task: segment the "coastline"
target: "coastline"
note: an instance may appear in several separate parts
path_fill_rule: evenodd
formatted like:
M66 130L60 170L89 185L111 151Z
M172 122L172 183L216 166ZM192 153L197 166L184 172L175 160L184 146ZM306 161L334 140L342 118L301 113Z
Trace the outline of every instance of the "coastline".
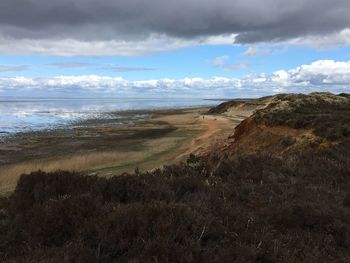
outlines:
M126 120L129 121L138 115L147 114L151 114L155 112L183 109L187 109L208 107L212 107L216 105L215 103L203 103L193 102L192 106L188 101L181 104L178 100L170 100L168 105L166 101L162 101L158 99L133 99L129 101L119 101L115 99L71 99L66 100L60 99L54 99L50 100L44 99L38 99L28 100L13 100L14 104L16 102L24 103L28 101L29 105L13 105L9 107L0 107L0 143L5 142L18 134L25 135L37 132L43 132L70 128L79 125L92 125L110 121L115 122L122 122L118 124L124 125L129 123L122 123ZM53 104L47 105L42 103L47 103L48 100ZM70 103L72 101L77 101L78 105ZM39 102L39 106L34 103ZM206 102L203 98L201 101ZM12 101L5 101L8 103Z
M203 118L209 107L190 107L185 108L129 111L123 112L125 125L117 125L111 120L92 120L84 121L69 128L45 131L18 134L7 142L0 144L0 187L0 192L9 192L13 190L20 175L26 173L39 170L48 171L63 170L88 172L89 174L107 177L127 172L133 172L136 166L141 172L161 167L166 163L170 164L185 160L190 153L199 153L204 151L225 134L231 132L235 121L224 118L211 118L207 116ZM129 121L136 114L144 117L135 121Z

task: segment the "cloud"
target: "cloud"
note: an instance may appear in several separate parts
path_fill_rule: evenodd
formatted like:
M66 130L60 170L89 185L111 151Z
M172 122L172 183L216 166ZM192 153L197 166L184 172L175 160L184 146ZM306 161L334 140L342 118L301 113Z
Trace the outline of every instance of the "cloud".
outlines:
M143 67L137 67L121 66L111 65L108 65L97 68L97 69L102 70L109 70L119 72L123 72L142 71L150 71L155 70L155 68ZM94 66L99 66L95 64L93 64L80 62L76 62L72 61L70 62L63 62L47 64L49 66L50 66L62 69L91 67Z
M232 71L246 68L252 64L248 62L243 62L231 64L229 63L228 62L230 58L229 56L225 55L226 56L221 56L217 57L210 61L209 62L212 66L216 68L220 68L225 71Z
M147 38L138 40L122 40L118 39L104 40L92 40L68 39L64 38L60 39L30 39L26 38L22 39L5 38L1 33L0 29L0 54L6 54L25 55L29 54L42 55L71 56L142 56L151 53L174 50L197 45L207 44L211 45L232 44L234 40L234 36L230 35L224 36L213 37L193 39L187 39L171 38L165 35L155 34L150 34Z
M92 66L92 65L88 63L76 62L61 62L59 63L54 63L48 64L48 66L52 66L58 68L64 69L69 68L79 68Z
M260 55L266 56L270 56L279 55L287 51L289 47L285 46L281 48L271 47L266 47L262 48L258 47L248 47L247 50L241 53L242 56L250 57L257 56L262 56ZM301 43L298 44L301 45Z
M260 52L260 50L258 48L254 47L250 47L240 55L245 56L251 57L249 56L255 56L259 54Z
M148 71L152 71L156 70L155 68L145 67L135 67L125 66L121 66L109 65L111 66L106 66L99 69L105 70L109 70L117 72L131 72Z
M302 65L296 68L288 70L279 70L270 75L262 74L255 76L248 76L253 82L258 83L278 92L300 92L305 93L315 91L343 92L350 93L350 61L319 60L307 65Z
M224 72L225 71L233 71L241 69L244 69L250 66L252 64L248 62L240 62L242 63L228 64L223 67Z
M119 97L192 97L213 98L224 97L228 98L239 97L256 97L278 93L308 93L314 91L327 91L336 93L345 92L350 93L350 61L319 60L307 65L302 65L296 68L288 70L280 70L270 74L249 74L240 79L236 78L215 77L208 79L199 78L169 79L130 81L120 77L98 76L94 75L82 76L59 76L47 78L4 77L0 78L0 94L6 96L10 95L35 96L89 96L94 97L98 96Z
M313 63L309 65L303 65L297 68L288 71L288 80L294 83L299 83L303 85L319 85L330 86L332 85L336 86L341 85L349 86L350 82L350 61L344 62L338 62L331 60L321 60Z
M0 73L3 72L14 72L25 71L29 69L31 68L27 65L18 65L14 66L8 65L0 65Z
M179 0L175 1L153 0L146 1L142 0L107 0L103 1L89 0L64 0L58 1L36 0L27 1L3 0L0 3L0 52L8 54L22 54L27 53L59 55L134 55L187 46L213 43L218 42L245 44L266 43L290 43L295 44L312 43L316 45L330 45L349 44L350 18L350 2L346 0L297 0L293 1L277 0L216 0Z
M221 56L214 58L211 62L210 60L210 64L214 66L215 67L219 67L224 65L228 61L230 57L225 55L226 56Z
M294 45L302 45L306 46L315 47L319 49L325 49L336 46L340 46L349 45L350 41L350 28L346 28L338 32L334 32L330 34L309 36L297 37L284 42L285 44Z

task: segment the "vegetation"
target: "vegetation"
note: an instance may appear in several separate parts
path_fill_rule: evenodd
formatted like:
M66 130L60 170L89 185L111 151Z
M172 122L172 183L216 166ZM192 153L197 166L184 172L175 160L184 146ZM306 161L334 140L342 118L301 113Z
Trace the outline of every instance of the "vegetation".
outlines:
M270 98L273 98L270 96L266 96L268 97L264 97L257 99L242 99L230 100L220 104L217 106L210 109L207 113L210 114L222 114L228 111L232 108L242 106L257 108L264 107L267 102Z
M337 140L348 137L350 136L350 94L345 94L335 95L327 93L313 93L309 95L297 94L285 94L276 96L275 101L263 110L258 111L255 118L258 122L262 122L270 126L279 125L286 125L293 128L309 128L313 129L315 134L330 140Z
M240 105L244 103L244 101L240 101L232 100L234 101L229 101L222 103L217 106L210 109L209 108L208 114L219 114L224 113L230 109L230 108L239 106Z
M8 197L0 198L0 262L7 262L350 262L350 137L343 133L330 147L298 152L283 159L260 154L232 158L223 153L216 153L215 157L202 157L191 155L186 162L143 173L136 169L134 174L105 178L61 171L51 173L37 172L21 176L14 193ZM303 126L317 129L319 120L333 122L333 117L319 112L326 107L315 108L315 113L301 106L304 115L311 116ZM292 125L287 119L263 110L259 120L266 122L275 116L278 124ZM289 145L293 139L284 143ZM337 108L334 113L339 117Z
M108 179L65 172L49 173L37 172L21 177L15 192L11 197L1 199L0 257L2 262L62 262L62 258L67 262L212 262L305 262L350 262L350 159L350 143L348 141L333 148L304 156L297 156L292 160L284 161L264 156L253 156L238 160L222 160L214 171L203 164L201 158L193 156L185 163L146 173L119 176Z

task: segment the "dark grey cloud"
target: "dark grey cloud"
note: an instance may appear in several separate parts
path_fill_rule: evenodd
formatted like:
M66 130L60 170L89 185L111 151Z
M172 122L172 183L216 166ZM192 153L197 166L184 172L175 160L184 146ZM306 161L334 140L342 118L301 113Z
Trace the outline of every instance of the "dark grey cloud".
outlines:
M30 69L30 66L26 65L18 65L14 66L10 65L0 65L0 73L3 72L16 72L28 70Z
M278 42L305 36L319 36L339 32L350 27L350 0L295 0L291 1L281 0L180 0L173 1L157 0L103 0L62 0L58 1L38 0L0 0L0 35L7 39L72 39L86 41L105 41L109 40L122 41L139 40L146 39L151 33L188 40L192 39L229 34L236 34L235 43Z

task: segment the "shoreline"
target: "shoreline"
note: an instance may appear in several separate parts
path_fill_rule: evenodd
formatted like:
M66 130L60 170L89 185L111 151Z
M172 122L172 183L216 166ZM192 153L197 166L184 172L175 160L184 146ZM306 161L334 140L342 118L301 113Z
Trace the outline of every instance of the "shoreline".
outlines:
M213 107L217 104L206 105L208 104L204 104L202 105L198 105L182 107L181 106L171 107L164 107L145 109L131 109L111 111L99 112L94 112L102 117L97 117L78 119L73 120L65 122L53 124L44 128L32 129L14 132L6 131L0 131L0 146L8 141L14 139L28 136L28 135L44 133L55 132L62 130L72 129L78 126L82 126L93 125L104 123L111 123L111 121L120 122L125 121L129 122L132 120L136 122L139 120L137 119L133 120L132 116L133 117L137 117L139 115L148 115L148 117L153 114L156 114L166 112L173 112L186 110L208 108ZM115 125L127 125L131 123L119 123Z
M48 171L63 170L88 172L90 174L108 177L126 172L132 172L136 167L143 171L161 167L166 163L175 163L184 160L192 151L199 152L210 146L208 141L213 142L215 138L207 139L218 132L224 133L232 130L232 126L235 122L228 119L218 120L207 117L203 118L209 107L198 107L169 109L133 111L124 112L124 116L139 114L147 114L149 118L140 120L124 125L114 125L112 120L90 120L78 126L60 130L36 132L21 134L10 142L0 144L0 192L7 192L13 190L20 174L38 170ZM207 137L201 138L204 133Z

